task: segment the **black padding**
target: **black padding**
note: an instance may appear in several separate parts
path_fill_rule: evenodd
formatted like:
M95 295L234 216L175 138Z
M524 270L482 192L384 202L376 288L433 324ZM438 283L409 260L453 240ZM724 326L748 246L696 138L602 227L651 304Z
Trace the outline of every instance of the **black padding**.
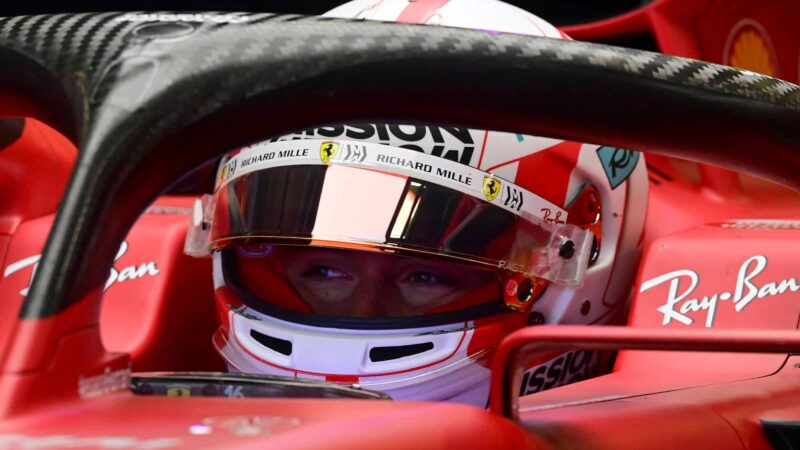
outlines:
M288 356L292 355L292 344L290 341L277 338L259 332L251 329L250 336L258 342L268 348L281 354Z
M762 420L761 423L765 433L771 445L774 450L796 450L800 449L800 421L786 421Z
M8 119L0 119L0 151L1 151L9 146L20 138L24 129L25 121L21 118L10 118Z
M393 360L426 352L434 348L434 344L430 342L425 343L395 346L373 347L369 352L369 357L372 362L377 362Z

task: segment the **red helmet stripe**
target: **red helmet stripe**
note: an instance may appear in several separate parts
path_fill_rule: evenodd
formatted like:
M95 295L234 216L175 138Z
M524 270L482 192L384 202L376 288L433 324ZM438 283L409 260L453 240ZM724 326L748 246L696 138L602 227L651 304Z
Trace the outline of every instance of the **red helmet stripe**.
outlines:
M325 381L330 382L346 384L351 384L359 382L359 377L351 375L325 375Z
M488 139L489 130L485 130L484 136L478 163L477 168L481 169L483 167L482 164L483 159Z
M516 179L518 184L557 205L561 206L565 205L569 182L572 172L577 165L581 144L577 142L565 141L552 147L524 157L519 160L519 166Z
M400 14L396 21L402 23L409 23L424 24L435 14L437 10L445 5L450 0L416 0L418 1L409 2L409 4Z

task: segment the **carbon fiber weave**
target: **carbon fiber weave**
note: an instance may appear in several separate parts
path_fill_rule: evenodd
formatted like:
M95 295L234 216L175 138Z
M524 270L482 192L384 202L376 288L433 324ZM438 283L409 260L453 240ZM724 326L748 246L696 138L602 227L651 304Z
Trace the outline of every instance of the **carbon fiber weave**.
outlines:
M119 241L142 208L178 175L224 150L203 150L203 145L239 145L255 136L252 132L237 130L224 113L229 111L235 119L245 117L235 106L266 99L290 110L306 106L308 115L291 120L273 109L250 109L264 113L267 135L342 117L356 117L355 106L332 102L346 98L349 80L368 80L371 72L382 78L374 87L359 85L358 96L383 95L391 88L380 85L409 87L408 102L424 100L426 95L440 102L452 100L459 110L450 115L477 121L460 103L471 88L475 102L483 95L501 95L504 99L484 98L489 105L527 111L522 103L539 101L559 116L559 101L583 102L606 98L593 91L591 76L599 74L597 89L614 89L609 101L623 98L626 82L640 94L653 86L653 101L678 101L669 105L677 114L683 101L694 113L681 121L691 127L693 118L703 118L703 99L711 99L717 113L734 107L730 117L753 117L755 131L736 130L748 143L775 127L781 129L774 139L792 151L800 140L786 123L800 117L800 88L787 82L722 66L658 54L586 43L457 29L285 15L207 13L202 16L104 13L0 18L0 50L13 53L0 53L0 72L14 57L31 58L61 82L79 131L81 155L22 315L31 318L53 315L101 285ZM550 71L561 92L551 92L524 85L524 75ZM175 154L187 158L183 166L157 173L146 168L163 163L164 143L170 143ZM206 132L212 118L230 127L223 133L238 136L229 142L208 135L205 142L192 136ZM325 107L347 112L318 112L302 93L314 93ZM621 145L646 141L626 141L612 131L605 143ZM416 70L426 79L404 84L397 77L407 77ZM709 129L720 129L723 118L708 117ZM635 109L620 116L629 120L642 111ZM150 185L129 184L150 176ZM562 137L569 137L562 127L555 131ZM195 154L180 146L197 146ZM700 148L705 141L698 138L693 147ZM288 95L298 95L297 107ZM546 127L519 131L547 131Z
M470 33L460 29L438 27L427 29L421 34L416 26L380 24L291 15L251 14L219 14L219 16L241 18L243 22L233 24L208 22L198 24L195 34L215 43L228 42L224 49L200 51L182 69L190 70L224 61L229 64L262 57L278 48L281 56L302 53L305 58L320 57L341 52L356 58L365 50L395 55L411 50L468 53L475 56L496 55L563 61L590 67L602 67L641 76L723 93L733 94L795 109L800 108L800 87L778 79L719 65L655 53L586 43L506 34ZM61 79L79 72L95 75L120 55L127 46L136 41L130 33L145 22L128 20L144 13L83 13L0 18L0 44L34 56Z

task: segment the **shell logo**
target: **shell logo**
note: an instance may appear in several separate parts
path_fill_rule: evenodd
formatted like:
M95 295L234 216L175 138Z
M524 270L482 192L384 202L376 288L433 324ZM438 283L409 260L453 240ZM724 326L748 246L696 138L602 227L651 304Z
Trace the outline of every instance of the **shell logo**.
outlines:
M764 28L757 22L751 19L745 19L736 24L729 35L725 47L724 64L770 76L777 77L778 73L776 61L770 39Z

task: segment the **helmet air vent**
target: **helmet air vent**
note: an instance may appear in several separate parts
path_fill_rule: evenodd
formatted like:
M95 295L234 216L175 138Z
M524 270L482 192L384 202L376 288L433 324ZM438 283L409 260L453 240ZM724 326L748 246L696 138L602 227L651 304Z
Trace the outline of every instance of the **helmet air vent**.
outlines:
M426 352L434 348L433 342L427 342L425 343L397 346L375 347L371 349L370 348L369 357L372 362L379 362L393 360Z
M288 356L290 356L292 352L292 342L285 340L266 335L255 330L250 330L250 336L264 346L278 353Z

